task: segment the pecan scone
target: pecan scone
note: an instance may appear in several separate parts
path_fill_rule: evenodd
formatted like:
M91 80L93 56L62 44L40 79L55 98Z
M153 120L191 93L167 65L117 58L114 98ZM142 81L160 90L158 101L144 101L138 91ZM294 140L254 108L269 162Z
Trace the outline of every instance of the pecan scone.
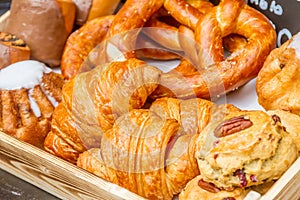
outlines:
M188 199L198 200L243 200L247 195L250 190L249 189L237 188L231 191L222 190L216 187L212 184L205 181L203 179L202 175L198 175L198 176L191 180L182 191L179 196L179 200L190 200Z
M212 183L219 188L230 190L236 187L240 187L244 188L278 179L296 159L298 155L297 148L295 144L285 128L281 125L280 118L276 115L271 116L262 111L236 111L228 114L224 119L212 120L200 135L197 141L197 148L196 156L199 169L204 181Z

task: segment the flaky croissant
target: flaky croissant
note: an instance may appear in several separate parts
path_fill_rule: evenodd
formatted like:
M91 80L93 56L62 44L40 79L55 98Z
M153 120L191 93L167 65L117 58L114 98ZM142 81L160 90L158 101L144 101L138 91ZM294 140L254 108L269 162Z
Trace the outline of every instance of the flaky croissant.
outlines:
M144 62L136 59L130 59L125 61L115 62L99 66L88 72L80 74L69 80L65 85L63 89L63 94L62 101L54 111L51 130L45 140L45 149L50 152L74 163L76 162L78 154L93 147L99 147L99 143L103 132L111 128L116 118L122 114L127 112L132 109L142 107L146 101L147 97L154 91L157 86L161 71L155 67L149 66Z
M210 121L215 105L209 101L197 98L186 100L180 100L172 98L163 98L155 101L149 109L135 109L123 115L117 119L112 129L105 132L101 142L100 148L93 148L79 155L77 165L99 176L104 179L117 184L129 190L149 199L170 199L181 191L188 181L195 177L199 173L195 158L195 141L198 135ZM240 109L227 104L226 110L231 111Z
M102 178L119 185L149 199L170 199L182 189L188 181L194 177L199 173L194 155L194 146L197 134L192 134L199 126L199 130L208 123L212 106L211 102L199 99L190 100L188 104L183 104L184 109L199 107L196 111L197 115L190 115L185 121L181 120L180 107L180 102L176 99L163 99L156 103L153 103L150 109L135 109L117 119L112 129L105 132L101 142L100 148L91 149L80 155L77 163L78 166L96 174ZM196 116L204 118L196 121ZM187 114L183 110L182 115Z
M204 181L200 184L204 190L210 191L208 185L213 184L216 191L226 190L231 191L236 190L240 195L248 186L258 185L278 179L289 166L294 162L298 155L296 145L281 124L280 119L277 115L270 116L262 111L243 111L231 105L215 106L201 99L188 100L187 108L194 108L193 103L205 109L197 108L198 118L191 117L191 122L204 122L204 129L198 127L202 124L185 123L178 111L182 108L175 99L162 99L158 104L154 102L149 109L135 109L120 116L115 122L112 129L105 132L102 138L100 147L91 149L79 155L77 165L82 168L97 175L106 180L119 185L148 199L170 199L176 194L181 191L186 184L200 173ZM199 128L200 134L193 134L187 130L192 127ZM211 198L219 196L221 194L210 194ZM221 195L231 195L235 193L226 192ZM261 148L265 150L256 151ZM190 190L198 189L195 187Z

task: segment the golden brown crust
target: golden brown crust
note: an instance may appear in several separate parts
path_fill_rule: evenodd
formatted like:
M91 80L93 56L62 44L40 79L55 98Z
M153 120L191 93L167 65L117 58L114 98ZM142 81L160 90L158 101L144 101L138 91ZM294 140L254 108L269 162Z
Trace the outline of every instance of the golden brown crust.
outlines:
M201 0L195 3L194 4L191 0L189 3L184 0L165 0L164 2L164 6L176 20L182 24L195 30L196 27L199 19L203 14L212 8L212 4L210 2Z
M21 39L12 34L4 32L0 32L0 54L1 52L0 61L0 69L9 66L9 65L19 61L28 60L30 59L30 49L23 39Z
M130 58L135 57L134 51L135 49L135 42L139 31L137 28L143 27L146 22L155 12L161 8L163 4L163 0L127 0L119 11L118 11L110 29L108 30L107 38L111 38L117 36L121 34L125 34L118 38L118 41L112 41L110 42L117 42L113 44L123 53L126 58ZM110 58L107 59L110 60Z
M199 168L204 180L212 183L219 188L223 188L229 190L235 187L240 187L245 188L253 185L257 185L278 179L298 157L298 152L293 140L282 125L278 116L270 116L266 113L262 111L237 111L228 113L226 117L218 120L214 119L206 127L197 140L197 152L196 154Z
M297 47L292 48L288 46L294 41L295 36L289 40L281 46L270 53L257 77L256 89L258 97L258 102L267 110L282 109L300 115L300 97L299 99L300 92L299 83L300 77L299 75L300 71L299 67L300 63L299 55L296 54L296 48L300 49L299 45L299 41L295 41ZM295 35L299 38L300 34Z
M94 48L104 40L108 30L115 16L109 15L111 16L100 17L90 21L85 24L80 28L71 34L68 38L65 45L60 68L63 75L65 79L69 79L74 76L81 71L81 67L88 55ZM95 66L90 66L91 69Z
M149 199L171 199L173 196L181 191L187 182L199 174L197 163L195 159L195 142L197 137L211 119L214 104L209 101L201 99L181 100L170 98L163 98L155 100L149 109L134 109L120 116L115 122L112 129L110 129L104 134L104 138L101 142L100 148L91 149L81 154L78 160L77 165L111 182L115 183ZM240 109L227 105L228 111L234 111Z
M135 59L131 59L121 62L116 62L100 65L88 72L79 74L71 79L64 85L63 92L62 101L54 111L53 116L51 132L65 141L69 145L65 150L60 148L58 153L61 157L66 156L65 159L72 160L72 162L76 162L73 157L68 155L71 146L75 152L80 153L87 149L98 147L103 133L112 127L116 118L134 108L141 108L144 104L148 96L154 91L157 86L161 71L154 67L148 66L145 62ZM53 137L46 137L46 148L53 152L55 147L50 146L55 142L47 141L53 139Z
M210 96L216 96L234 89L242 85L257 75L267 56L275 46L276 40L276 34L274 29L266 17L252 8L238 1L221 1L220 5L216 6L212 9L200 17L195 30L195 41L200 44L200 50L204 53L202 58L200 53L197 60L205 60L201 63L205 66L194 66L201 71L192 72L188 72L184 74L172 73L167 73L162 75L161 85L168 88L179 98L188 98L195 96L206 98ZM242 47L233 52L225 59L224 54L222 39L230 34L237 34L242 36L247 39L247 44L237 47ZM156 98L169 95L165 88L159 87L152 96ZM237 9L229 12L227 9L232 7ZM215 89L224 91L214 92ZM216 63L213 67L208 65ZM206 58L208 54L210 59Z
M193 156L195 135L181 133L179 129L179 124L173 119L168 119L164 120L148 110L137 109L121 116L115 123L113 128L106 132L101 143L101 149L92 149L80 155L77 165L109 181L117 184L146 198L153 199L170 199L183 188L188 181L199 173Z

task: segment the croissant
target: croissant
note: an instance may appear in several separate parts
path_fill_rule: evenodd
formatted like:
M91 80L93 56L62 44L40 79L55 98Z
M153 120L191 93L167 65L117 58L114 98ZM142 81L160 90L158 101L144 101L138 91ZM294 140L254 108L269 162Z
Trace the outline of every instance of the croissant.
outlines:
M280 109L284 110L289 111L295 114L300 115L300 89L299 85L300 79L299 73L300 59L299 49L300 51L300 45L299 41L300 37L300 32L299 32L279 47L273 50L268 56L264 64L257 77L256 88L259 103L264 109L269 110Z
M155 67L149 66L143 61L134 58L124 61L114 62L106 64L100 65L92 70L78 75L71 79L64 85L63 90L62 102L57 107L54 111L53 116L51 130L45 140L44 145L46 150L71 162L75 163L77 159L77 155L87 149L94 147L98 147L102 134L113 126L115 119L123 113L135 108L141 108L144 104L148 96L154 91L157 86L161 71ZM66 148L62 148L60 144L64 144Z
M149 109L135 109L119 117L115 122L112 129L105 132L101 141L100 148L91 149L79 155L77 165L87 170L96 174L102 178L117 184L149 199L172 199L173 196L181 191L188 181L199 174L194 154L196 136L206 125L210 119L213 103L200 99L194 99L183 101L176 99L168 98L160 99L153 103ZM192 110L194 112L188 113Z
M243 111L231 105L215 105L202 99L196 99L187 100L187 109L197 109L197 118L192 117L184 123L183 115L178 114L183 106L181 101L166 98L158 101L158 105L154 102L149 109L134 109L120 116L115 122L112 128L103 134L100 147L88 150L79 155L77 165L82 168L99 176L104 179L121 186L148 199L171 199L176 194L182 191L186 184L201 173L202 179L201 185L204 190L214 188L215 192L209 194L211 198L220 196L235 195L245 195L244 190L247 186L258 185L278 179L289 166L294 162L298 155L296 145L281 124L277 115L270 116L261 111ZM202 192L195 187L187 189L194 193ZM192 127L198 129L198 134L193 134ZM216 191L227 190L232 192L216 193ZM264 148L264 151L256 151L255 148ZM196 121L200 124L190 123Z

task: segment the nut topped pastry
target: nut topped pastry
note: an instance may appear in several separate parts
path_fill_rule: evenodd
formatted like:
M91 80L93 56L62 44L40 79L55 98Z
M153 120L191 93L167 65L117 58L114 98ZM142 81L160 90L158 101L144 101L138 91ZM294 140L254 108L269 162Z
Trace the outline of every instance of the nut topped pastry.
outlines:
M186 186L182 191L179 196L179 200L191 200L189 199L198 200L242 200L246 197L249 192L249 189L237 188L231 191L222 190L216 187L212 184L204 181L202 175L199 175L195 177L195 178L188 182Z
M0 127L2 131L19 139L32 144L42 149L45 136L49 132L52 113L57 104L61 101L61 91L64 81L61 75L54 72L44 64L37 61L27 60L12 64L0 71Z
M258 100L259 104L263 106L266 110L270 110L279 109L286 110L296 114L300 115L300 75L299 77L300 69L300 32L299 32L281 46L270 53L265 62L261 70L258 75L256 88L258 96Z
M200 172L203 177L204 181L212 183L219 188L230 190L236 187L240 187L245 188L251 186L278 179L296 159L298 155L297 148L292 139L281 124L280 119L277 115L270 116L262 111L238 111L234 112L230 112L225 118L218 121L212 121L204 130L200 135L197 142L197 151L196 156Z

